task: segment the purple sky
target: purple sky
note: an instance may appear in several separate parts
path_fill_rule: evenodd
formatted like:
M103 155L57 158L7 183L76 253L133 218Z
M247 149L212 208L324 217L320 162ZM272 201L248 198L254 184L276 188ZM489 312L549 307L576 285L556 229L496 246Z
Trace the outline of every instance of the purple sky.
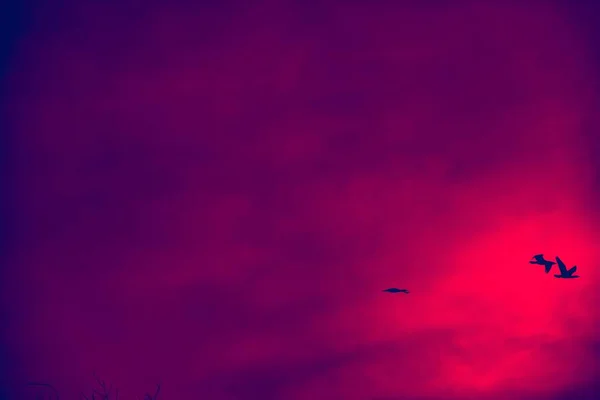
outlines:
M92 388L94 371L121 389L122 399L136 398L162 382L162 399L260 400L467 399L581 400L597 398L600 324L597 261L599 188L598 39L593 8L575 8L552 2L437 2L427 7L415 2L265 2L81 1L29 3L24 24L3 51L1 121L6 147L3 202L8 222L1 285L5 385L14 398L34 399L23 383L31 380L52 383L66 400ZM558 280L527 261L538 252L578 266L581 280ZM407 287L411 294L389 295L380 291L389 286Z

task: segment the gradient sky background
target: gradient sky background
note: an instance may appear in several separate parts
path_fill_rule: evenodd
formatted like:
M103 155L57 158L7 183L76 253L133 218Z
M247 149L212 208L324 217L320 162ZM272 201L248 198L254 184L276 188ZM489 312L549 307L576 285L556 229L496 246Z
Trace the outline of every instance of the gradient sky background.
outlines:
M2 376L5 396L34 399L23 383L31 380L52 383L66 400L91 389L93 372L121 388L122 399L134 399L162 383L161 399L259 400L391 400L395 399L580 400L598 398L600 373L599 256L600 169L599 9L548 1L445 2L317 1L31 1L2 13L1 86L3 261L0 273ZM580 280L557 280L526 261L540 251L579 266ZM388 295L380 291L388 286L408 287L410 295Z

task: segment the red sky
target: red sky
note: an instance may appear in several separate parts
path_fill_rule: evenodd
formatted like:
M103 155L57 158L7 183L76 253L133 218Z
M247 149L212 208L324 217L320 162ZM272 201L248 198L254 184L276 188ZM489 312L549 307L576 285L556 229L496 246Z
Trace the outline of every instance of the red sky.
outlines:
M595 308L599 295L596 161L593 157L597 66L588 35L571 12L547 2L440 2L427 8L415 2L219 2L94 2L85 0L33 7L27 31L19 40L5 80L8 99L3 111L13 135L15 243L3 271L2 294L7 324L5 343L14 362L9 375L14 388L29 380L53 383L66 400L91 387L93 371L121 388L122 399L136 398L162 382L162 399L266 400L467 399L559 399L562 393L588 393L598 376L600 315ZM537 252L579 267L580 280L560 280L527 262ZM381 293L391 285L410 289L410 295Z

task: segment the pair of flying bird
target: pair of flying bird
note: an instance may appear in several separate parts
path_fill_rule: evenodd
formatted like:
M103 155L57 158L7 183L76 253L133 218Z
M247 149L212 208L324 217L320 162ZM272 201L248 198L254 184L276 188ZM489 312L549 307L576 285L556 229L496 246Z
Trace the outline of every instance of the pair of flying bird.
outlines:
M530 264L542 265L545 269L545 273L549 273L553 265L557 263L560 273L553 275L557 278L563 278L567 279L576 278L580 278L575 273L577 269L577 265L567 270L566 266L558 256L555 256L556 262L551 261L544 259L543 254L538 254L531 257L536 261L529 261Z

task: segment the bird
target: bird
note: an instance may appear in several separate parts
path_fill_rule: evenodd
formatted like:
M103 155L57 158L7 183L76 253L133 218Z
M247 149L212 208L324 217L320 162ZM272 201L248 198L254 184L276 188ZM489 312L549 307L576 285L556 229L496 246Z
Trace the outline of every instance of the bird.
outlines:
M403 293L407 294L410 292L406 289L390 288L383 290L384 292L395 293Z
M547 260L544 259L543 254L538 254L531 257L536 260L534 261L529 261L530 264L535 264L544 266L545 270L545 273L549 273L553 265L557 263Z
M573 267L567 270L566 266L558 256L555 256L556 260L558 264L558 267L561 273L560 275L558 274L553 275L557 278L563 278L568 279L575 278L579 278L579 276L573 274L577 271L577 266L573 266Z

